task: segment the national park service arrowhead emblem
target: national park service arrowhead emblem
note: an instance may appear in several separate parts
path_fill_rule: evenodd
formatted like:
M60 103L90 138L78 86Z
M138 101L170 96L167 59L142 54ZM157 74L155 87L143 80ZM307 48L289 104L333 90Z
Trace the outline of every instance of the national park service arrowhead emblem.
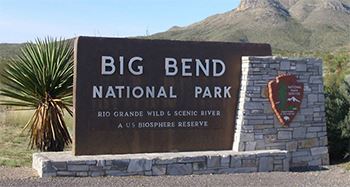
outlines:
M297 77L294 75L282 75L273 80L268 83L269 99L271 103L273 111L274 111L277 117L283 126L289 126L299 110L301 105L304 93L304 84L297 82Z

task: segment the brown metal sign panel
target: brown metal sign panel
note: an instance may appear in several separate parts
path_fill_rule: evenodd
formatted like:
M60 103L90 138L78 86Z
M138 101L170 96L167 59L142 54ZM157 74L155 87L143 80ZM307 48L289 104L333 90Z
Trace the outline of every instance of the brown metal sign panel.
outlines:
M269 99L271 103L273 110L280 122L284 126L288 126L293 120L300 108L302 101L304 93L304 87L303 83L298 83L296 75L280 75L274 80L270 81L268 85L269 95Z
M232 148L238 94L240 86L241 72L241 56L266 56L271 55L271 47L267 44L255 44L208 42L193 42L110 38L78 37L75 42L74 106L75 110L74 121L74 140L73 151L75 155L165 152L210 150L227 150Z

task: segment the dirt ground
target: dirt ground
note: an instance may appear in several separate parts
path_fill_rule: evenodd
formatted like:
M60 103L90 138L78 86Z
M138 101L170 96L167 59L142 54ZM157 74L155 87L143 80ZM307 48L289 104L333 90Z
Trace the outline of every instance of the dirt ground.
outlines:
M255 186L253 187L262 186L316 186L350 186L350 172L345 170L342 166L337 165L323 168L322 170L310 171L278 172L266 173L234 174L210 175L173 176L149 177L137 176L125 177L121 177L69 178L64 177L44 178L40 178L36 175L35 171L30 168L18 168L0 167L0 186L84 186Z

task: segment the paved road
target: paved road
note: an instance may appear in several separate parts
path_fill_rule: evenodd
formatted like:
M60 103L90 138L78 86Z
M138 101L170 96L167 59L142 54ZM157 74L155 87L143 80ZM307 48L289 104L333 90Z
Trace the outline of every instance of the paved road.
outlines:
M350 186L350 172L345 170L338 166L330 166L328 170L318 171L296 172L285 172L263 173L239 174L215 175L176 176L150 177L142 177L138 176L130 177L109 177L87 178L38 178L33 170L29 168L10 168L0 167L0 186L57 186L61 187L66 186L145 186L215 186L252 186L256 187L263 186L310 186L314 187L319 186Z

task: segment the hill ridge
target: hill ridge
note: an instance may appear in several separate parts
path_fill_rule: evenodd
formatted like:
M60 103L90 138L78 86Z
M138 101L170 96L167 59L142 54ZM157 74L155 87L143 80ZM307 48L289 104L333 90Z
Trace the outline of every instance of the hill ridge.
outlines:
M297 51L306 50L313 51L346 50L350 50L350 0L241 0L240 5L231 11L211 16L199 22L183 27L173 27L167 31L149 36L148 38L157 39L192 40L226 41L237 42L271 43L273 48L277 49Z

